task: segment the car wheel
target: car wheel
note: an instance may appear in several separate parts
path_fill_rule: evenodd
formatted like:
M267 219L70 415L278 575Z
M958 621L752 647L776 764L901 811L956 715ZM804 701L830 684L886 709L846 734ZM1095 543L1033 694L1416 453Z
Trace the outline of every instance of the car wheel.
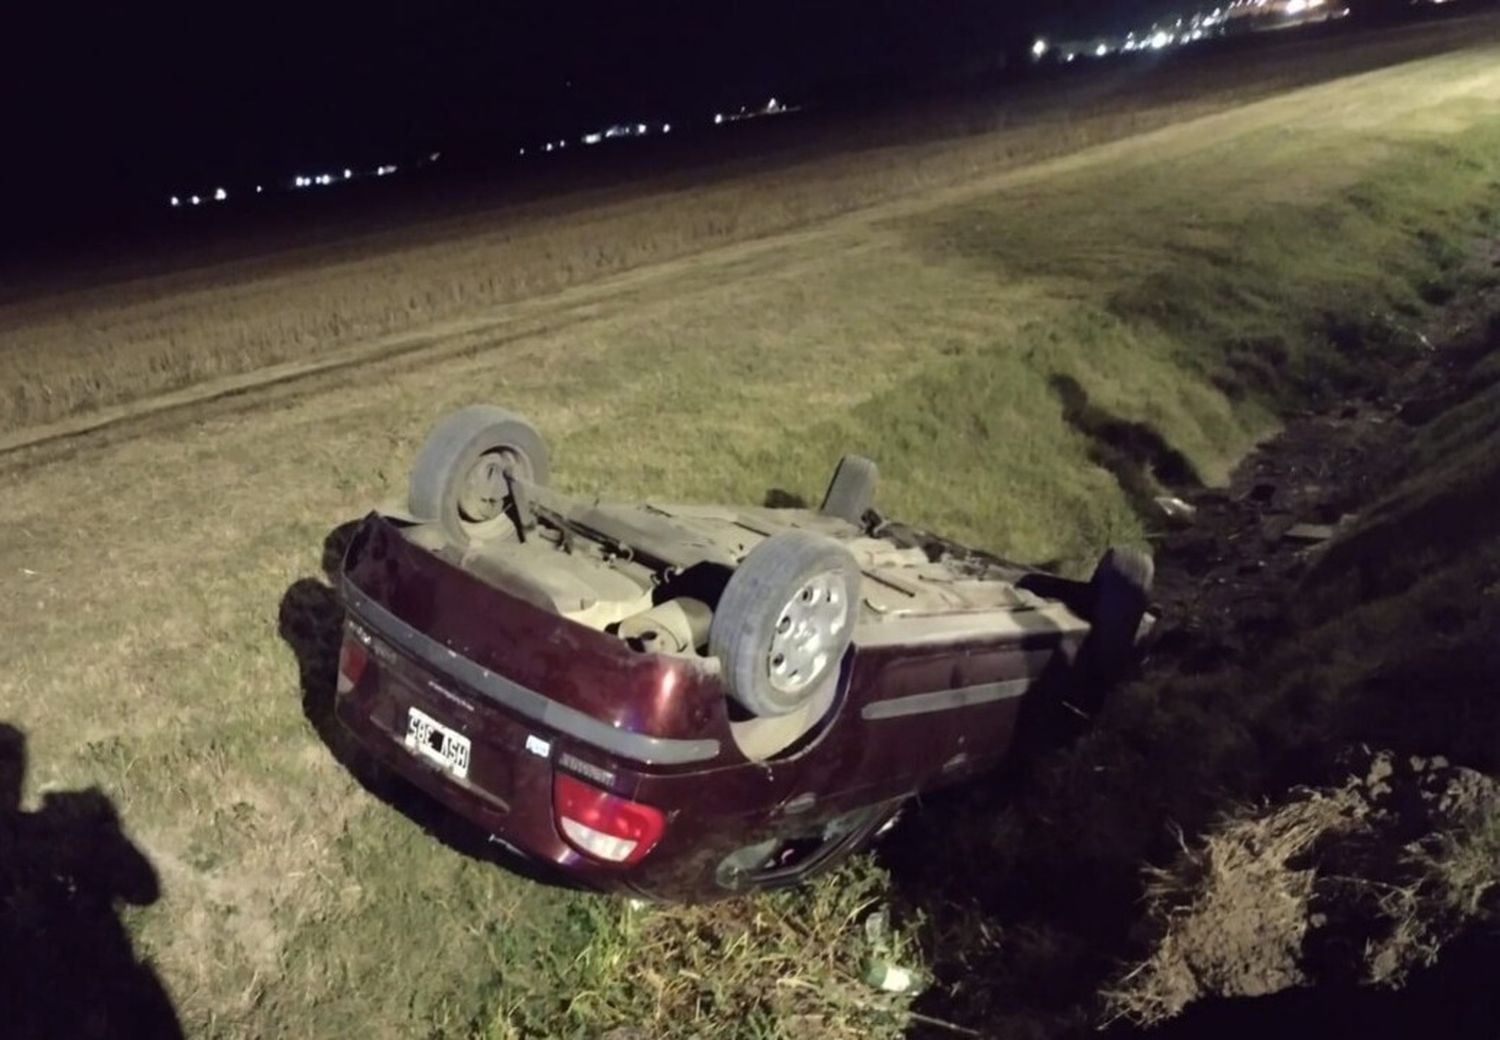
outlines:
M510 491L504 474L508 470L532 483L545 484L548 477L548 451L543 438L526 419L507 410L489 405L474 405L449 414L432 429L418 455L409 478L408 508L415 517L437 523L451 542L460 546L491 536L508 525L507 509Z
M1091 579L1091 630L1082 650L1089 669L1095 678L1105 681L1117 680L1135 657L1140 630L1149 605L1149 597L1154 575L1154 562L1150 555L1139 550L1112 548L1104 554Z
M846 455L840 461L828 488L819 511L823 514L841 518L856 525L861 525L866 512L871 508L878 476L877 466L872 460L858 455Z
M782 716L800 709L837 670L852 638L859 603L860 571L850 551L832 538L805 531L788 531L767 538L745 557L729 580L710 625L709 649L721 662L731 696L748 711L759 716Z

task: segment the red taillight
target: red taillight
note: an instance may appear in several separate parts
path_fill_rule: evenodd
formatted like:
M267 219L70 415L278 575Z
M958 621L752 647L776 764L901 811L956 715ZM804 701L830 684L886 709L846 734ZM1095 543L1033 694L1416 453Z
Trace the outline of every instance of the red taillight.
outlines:
M570 775L558 771L554 781L554 809L559 829L572 846L591 857L611 863L630 864L641 860L661 838L665 828L665 819L661 811L653 807L630 801L594 787Z
M353 637L347 636L341 646L338 666L337 693L347 693L355 687L368 664L369 658L368 653L364 646Z

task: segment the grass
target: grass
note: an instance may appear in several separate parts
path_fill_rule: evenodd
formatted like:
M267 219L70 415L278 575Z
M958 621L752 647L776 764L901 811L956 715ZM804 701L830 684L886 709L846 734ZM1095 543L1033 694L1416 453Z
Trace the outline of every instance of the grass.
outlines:
M536 329L419 366L371 366L350 377L221 408L57 451L12 457L0 513L0 568L12 591L0 605L0 717L28 734L28 795L98 786L161 876L162 898L124 913L138 952L151 960L192 1036L561 1036L897 1036L905 1002L860 985L869 918L891 897L882 872L862 863L815 887L708 908L650 908L542 887L498 869L429 818L413 818L371 795L332 757L303 713L296 660L275 633L286 590L318 573L323 535L398 490L424 430L442 411L480 399L523 409L553 441L557 480L578 491L757 501L773 486L811 497L840 452L857 449L883 462L882 505L892 513L1016 555L1080 570L1105 543L1145 537L1131 490L1184 476L1151 446L1169 446L1200 480L1214 482L1288 410L1360 365L1362 352L1408 349L1393 327L1424 314L1423 287L1454 275L1444 258L1490 226L1500 195L1500 79L1492 44L1295 92L787 234L647 269L618 284L532 305ZM1055 895L1017 919L948 913L947 904L978 869L1011 885L1012 869L1052 875L1060 896L1148 857L1162 809L1191 809L1255 750L1252 723L1205 690L1181 702L1128 698L1112 710L1110 787L1143 792L1138 806L1102 799L1088 751L1057 759L1025 799L1070 821L1067 835L1020 811L980 815L922 851L950 865L947 887L921 891L932 928L898 927L896 957L922 961L978 1021L1070 1013L1098 955ZM1164 792L1147 752L1194 747ZM392 284L448 275L408 254L390 268ZM955 986L956 958L989 975L987 987ZM239 309L260 289L225 286L224 306Z

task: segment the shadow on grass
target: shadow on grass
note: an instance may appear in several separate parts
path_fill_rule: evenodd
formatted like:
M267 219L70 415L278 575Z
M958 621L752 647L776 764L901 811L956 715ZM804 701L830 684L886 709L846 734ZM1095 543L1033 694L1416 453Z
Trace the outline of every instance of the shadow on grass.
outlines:
M1049 385L1062 405L1064 420L1088 440L1090 460L1113 475L1132 508L1149 526L1155 525L1160 514L1155 502L1157 483L1174 491L1202 488L1202 482L1195 468L1183 454L1171 446L1154 427L1142 422L1123 420L1092 402L1082 385L1071 376L1059 373L1050 376Z
M174 1038L183 1036L171 1000L151 966L135 957L130 938L117 914L117 905L149 906L160 898L159 880L148 858L124 833L112 802L97 789L46 793L37 811L22 811L20 799L26 764L25 736L15 728L0 722L0 1035L17 1040L48 1038Z
M356 741L334 714L339 651L345 612L336 590L345 549L362 521L341 523L326 536L321 557L325 580L303 578L296 581L283 593L278 616L278 634L296 656L299 668L303 715L333 756L367 790L448 847L468 857L492 863L516 875L555 887L578 888L577 883L540 863L525 858L490 839L489 834L443 806L387 768L372 753Z

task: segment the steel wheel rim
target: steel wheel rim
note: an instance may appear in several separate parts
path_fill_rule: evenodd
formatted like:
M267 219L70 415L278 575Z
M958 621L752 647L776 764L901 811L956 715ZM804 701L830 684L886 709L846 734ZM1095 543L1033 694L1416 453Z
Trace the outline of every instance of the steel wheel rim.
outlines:
M849 603L842 575L837 571L828 571L808 579L778 611L766 657L767 674L771 687L783 695L799 695L827 673L849 615Z
M525 480L530 478L530 466L525 456L511 448L501 448L481 454L467 470L460 485L457 507L463 521L476 524L491 521L502 515L510 495L505 473L509 470Z

